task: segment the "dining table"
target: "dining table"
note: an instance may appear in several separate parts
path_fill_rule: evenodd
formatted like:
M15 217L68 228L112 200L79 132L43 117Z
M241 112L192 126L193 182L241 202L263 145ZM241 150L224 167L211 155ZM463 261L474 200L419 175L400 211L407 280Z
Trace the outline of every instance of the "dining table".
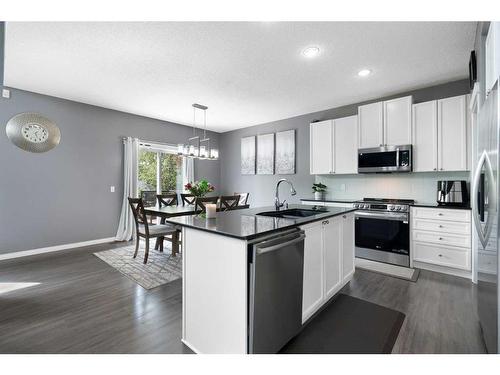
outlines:
M148 207L144 207L145 214L154 217L159 217L161 224L165 224L165 219L175 217L193 215L197 215L203 212L199 207L197 210L194 204L190 205L183 205L161 206L157 205ZM175 256L178 252L178 242L175 247L174 244L172 250L172 255ZM233 209L246 209L250 207L250 205L239 205ZM158 239L155 245L156 250L159 246ZM224 211L223 209L217 207L217 212Z

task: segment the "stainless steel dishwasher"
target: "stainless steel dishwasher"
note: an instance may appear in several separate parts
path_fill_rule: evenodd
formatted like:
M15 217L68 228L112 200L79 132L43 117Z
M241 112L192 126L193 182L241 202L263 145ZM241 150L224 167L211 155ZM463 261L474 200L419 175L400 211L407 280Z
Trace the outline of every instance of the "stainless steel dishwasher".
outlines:
M250 244L249 265L249 353L276 353L292 338L300 331L302 324L303 267L305 232L297 228L259 239Z

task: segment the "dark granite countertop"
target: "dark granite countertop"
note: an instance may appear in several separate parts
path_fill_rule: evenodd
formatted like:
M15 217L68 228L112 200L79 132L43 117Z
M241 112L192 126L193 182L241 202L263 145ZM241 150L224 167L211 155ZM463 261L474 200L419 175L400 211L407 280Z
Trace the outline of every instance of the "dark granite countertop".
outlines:
M469 210L471 209L470 205L462 206L448 206L438 205L437 202L416 202L410 206L417 207L437 208L448 209L456 209Z
M302 198L301 201L312 201L325 202L344 203L353 203L358 201L362 199L334 199L326 198L318 200L313 197L309 198Z
M166 222L173 224L202 230L244 240L248 240L256 238L262 235L269 234L275 232L347 213L355 210L348 208L302 205L290 205L289 209L297 208L301 209L317 211L317 214L308 217L286 218L281 218L257 215L259 213L264 212L275 211L274 206L263 207L235 210L223 212L218 212L215 219L207 219L199 215L195 215L167 218Z

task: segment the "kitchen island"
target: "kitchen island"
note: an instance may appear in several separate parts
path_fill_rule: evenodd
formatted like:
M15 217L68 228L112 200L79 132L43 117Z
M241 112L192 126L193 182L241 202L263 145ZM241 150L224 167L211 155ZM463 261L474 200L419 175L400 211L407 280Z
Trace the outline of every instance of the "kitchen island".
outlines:
M272 238L295 236L294 242L305 237L303 255L300 247L300 269L295 268L296 277L300 279L301 299L298 304L299 324L304 323L352 278L354 271L354 224L353 209L291 205L288 210L276 211L274 207L267 207L219 212L215 219L207 219L201 216L185 216L167 219L168 223L182 226L183 282L182 341L197 353L254 353L251 335L254 330L252 317L255 311L250 294L255 277L251 271L253 244ZM277 311L288 301L282 299L281 303L277 302ZM267 334L272 335L274 327L270 326ZM293 256L290 251L290 257L282 258L283 263ZM275 264L275 269L279 271L280 264ZM282 314L285 321L288 314ZM297 312L290 311L291 316ZM278 296L277 301L283 296Z

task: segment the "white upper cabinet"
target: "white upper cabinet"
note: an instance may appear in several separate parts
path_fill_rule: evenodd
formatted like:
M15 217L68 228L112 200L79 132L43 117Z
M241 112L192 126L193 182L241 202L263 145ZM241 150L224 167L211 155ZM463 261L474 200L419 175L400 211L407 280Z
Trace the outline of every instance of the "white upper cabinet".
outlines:
M413 105L413 123L412 128L413 150L413 171L418 172L436 171L438 158L437 123L437 102L436 100Z
M313 123L310 124L310 174L357 174L357 116L351 116L349 117Z
M491 22L487 36L485 42L485 84L486 94L488 95L496 81L500 75L500 22Z
M411 134L412 114L412 95L404 97L386 101L383 102L384 132L384 145L404 145L412 143Z
M379 147L384 144L383 127L383 102L378 102L361 106L358 107L358 126L359 148L364 148Z
M358 120L359 148L381 147L387 145L400 145L411 144L411 129L412 95L406 97L398 98L391 100L364 105L358 107Z
M438 170L443 171L467 171L467 97L463 95L459 96L437 100L438 114Z
M333 155L334 167L333 172L337 174L353 174L357 173L357 151L358 147L357 126L357 115L333 120L334 141L333 144Z
M332 120L327 120L310 124L310 174L328 174L333 172L333 160L332 149L333 137Z

